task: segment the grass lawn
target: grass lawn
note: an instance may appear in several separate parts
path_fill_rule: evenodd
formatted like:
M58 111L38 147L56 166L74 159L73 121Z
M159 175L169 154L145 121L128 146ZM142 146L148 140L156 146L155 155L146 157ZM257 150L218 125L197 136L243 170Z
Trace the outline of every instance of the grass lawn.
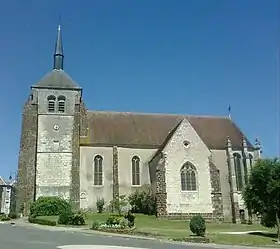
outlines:
M247 225L242 224L222 223L216 223L212 222L206 224L207 231L207 235L211 240L211 242L219 244L227 244L250 245L265 245L274 244L273 239L274 233L277 232L273 229L268 229L263 227L259 224ZM191 235L189 228L189 222L180 220L176 220L158 219L154 216L150 216L138 214L137 213L135 222L137 231L141 233L142 232L149 233L153 235L168 238L182 238ZM105 214L90 213L86 213L86 222L90 227L93 221L105 221L110 214L104 213ZM265 231L269 234L266 235L258 233L253 235L247 234L238 235L228 234L221 234L218 232L240 232L242 231ZM48 219L57 220L57 217L43 217Z

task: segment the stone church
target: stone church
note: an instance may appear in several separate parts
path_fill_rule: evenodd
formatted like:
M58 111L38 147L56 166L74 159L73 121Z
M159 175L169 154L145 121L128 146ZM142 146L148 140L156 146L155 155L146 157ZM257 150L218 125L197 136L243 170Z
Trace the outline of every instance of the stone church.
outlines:
M16 197L18 206L25 207L40 196L59 196L69 199L75 208L86 209L96 209L96 198L104 198L106 203L120 195L128 195L137 190L151 188L157 204L157 214L161 217L188 218L195 214L200 214L208 219L240 220L248 215L240 196L253 162L261 157L261 147L258 139L253 146L230 117L203 116L118 112L87 110L82 97L82 89L63 69L64 58L60 28L59 27L55 48L53 70L31 87L30 95L25 104L23 110Z

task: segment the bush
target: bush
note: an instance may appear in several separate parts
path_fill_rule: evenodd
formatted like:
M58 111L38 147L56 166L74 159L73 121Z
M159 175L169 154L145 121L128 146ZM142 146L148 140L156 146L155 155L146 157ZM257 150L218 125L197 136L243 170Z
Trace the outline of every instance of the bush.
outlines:
M124 217L128 222L128 226L131 228L134 227L135 221L135 216L129 211Z
M72 211L68 212L70 211L65 211L59 215L58 220L58 224L64 225L68 225L70 220L71 220L72 215L73 217L73 213Z
M264 212L261 218L261 225L265 227L272 228L274 228L276 225L276 218L274 213L273 212L269 212L269 211L265 213Z
M70 217L69 224L70 225L76 225L78 226L85 225L85 219L82 213L78 213L74 214Z
M94 221L92 225L92 228L90 229L96 230L100 227L101 223L100 221Z
M31 223L43 225L52 226L56 226L56 221L39 218L35 218L37 217L30 215L28 218L29 223Z
M0 217L0 221L8 221L12 219L5 214L1 214Z
M8 216L9 218L13 219L17 219L18 218L18 214L14 212L10 212Z
M40 197L34 202L32 204L30 208L30 213L31 215L40 216L56 216L61 214L65 212L71 212L71 206L69 202L65 200L58 197Z
M137 191L131 194L128 199L130 204L132 208L131 211L134 213L141 213L150 215L154 215L156 212L156 206L155 199L152 195L152 194L151 190L147 191Z
M121 220L121 218L116 216L109 216L105 223L106 223L106 225L110 226L119 225Z
M198 215L193 217L192 218L190 221L190 225L189 225L191 232L198 236L204 236L206 231L206 227L204 218L202 216Z
M112 211L113 213L115 209L117 211L120 216L121 214L122 208L126 206L127 206L128 202L126 197L125 195L121 195L116 199L114 199L110 201L110 205L112 209Z
M104 209L105 201L104 203L104 198L98 198L96 202L96 206L98 211L98 213L102 213Z
M58 224L67 225L75 225L79 226L81 225L85 225L85 218L83 214L81 213L66 212L68 211L65 212L59 215L58 222Z

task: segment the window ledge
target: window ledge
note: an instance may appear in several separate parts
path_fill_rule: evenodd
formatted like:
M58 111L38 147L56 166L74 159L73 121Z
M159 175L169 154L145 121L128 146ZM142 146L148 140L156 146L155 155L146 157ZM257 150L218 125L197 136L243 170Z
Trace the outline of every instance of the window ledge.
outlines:
M133 187L137 188L142 187L142 185L130 185Z
M181 193L198 193L198 190L193 191L191 190L192 191L187 190L183 190L185 191L181 190Z
M100 188L104 187L104 185L93 185L94 188Z

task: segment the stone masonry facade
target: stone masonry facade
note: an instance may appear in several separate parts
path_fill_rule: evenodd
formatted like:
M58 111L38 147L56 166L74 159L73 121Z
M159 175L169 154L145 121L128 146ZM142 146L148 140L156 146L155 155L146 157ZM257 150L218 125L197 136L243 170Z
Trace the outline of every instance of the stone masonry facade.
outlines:
M81 110L81 104L80 102L81 100L78 94L75 101L74 122L73 126L72 143L72 160L71 177L71 181L70 198L73 208L77 210L80 208L80 132Z
M118 150L117 146L114 146L113 149L113 167L112 171L113 175L113 198L114 200L118 200L119 196L119 176L118 159Z
M17 211L22 212L27 215L28 214L29 206L35 199L35 188L36 166L36 147L38 124L38 110L35 96L31 95L27 102L25 104L23 110L22 125L22 129L20 143L20 149L18 171L17 180L16 199L17 197L16 207Z
M161 157L156 167L156 196L155 194L156 202L156 211L157 217L161 218L162 217L166 217L167 215L167 201L166 182L166 178L165 180L166 172L165 162L166 160L166 156L163 152L161 156Z
M219 171L213 163L212 160L211 156L209 159L209 163L211 180L211 185L212 193L211 193L213 209L213 219L223 221L224 217L223 212L223 202L221 189L220 178L220 173Z

